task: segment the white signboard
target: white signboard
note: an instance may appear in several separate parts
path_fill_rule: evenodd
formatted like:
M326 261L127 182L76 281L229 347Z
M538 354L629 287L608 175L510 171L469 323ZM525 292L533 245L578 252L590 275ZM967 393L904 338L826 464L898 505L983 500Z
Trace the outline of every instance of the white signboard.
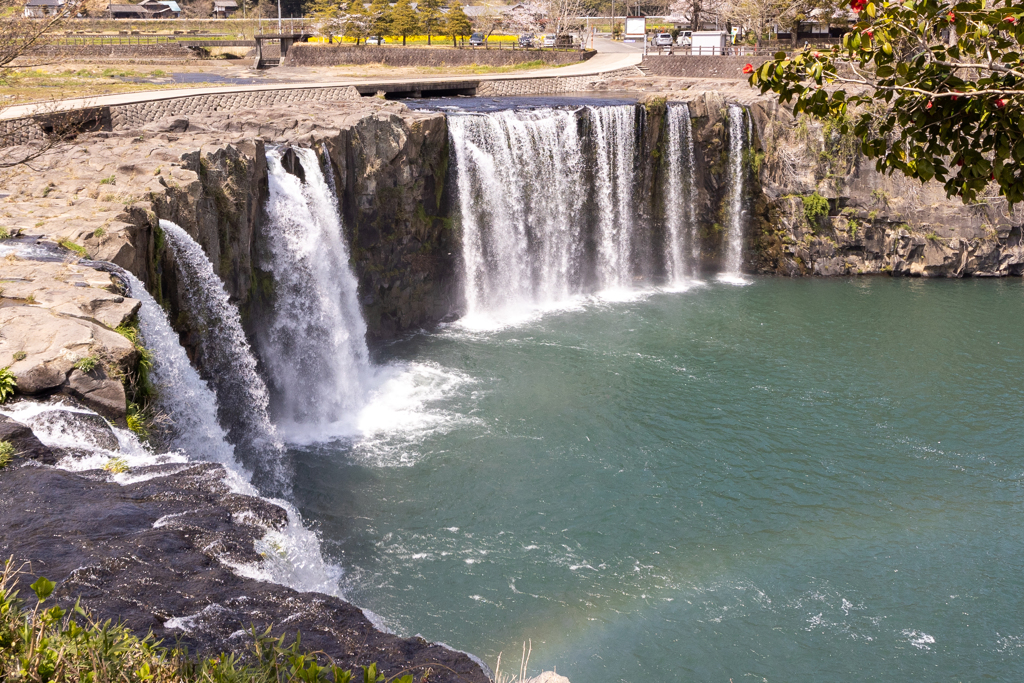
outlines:
M631 38L646 37L646 17L627 17L625 20L625 36Z

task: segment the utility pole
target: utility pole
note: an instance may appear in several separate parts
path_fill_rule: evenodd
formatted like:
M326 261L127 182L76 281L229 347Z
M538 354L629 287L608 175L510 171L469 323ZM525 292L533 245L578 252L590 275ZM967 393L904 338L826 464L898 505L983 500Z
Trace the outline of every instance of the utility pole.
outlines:
M281 0L278 0L278 13L279 35L282 34L282 19L281 4Z

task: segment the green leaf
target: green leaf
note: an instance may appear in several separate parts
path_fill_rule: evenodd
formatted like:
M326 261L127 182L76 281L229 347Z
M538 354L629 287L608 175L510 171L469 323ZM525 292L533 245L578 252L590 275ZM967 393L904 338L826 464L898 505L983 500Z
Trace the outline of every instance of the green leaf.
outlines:
M876 11L874 3L868 3L866 7L866 12L870 18L876 18Z
M52 593L55 588L55 583L43 577L39 577L30 587L35 593L40 602L46 600Z

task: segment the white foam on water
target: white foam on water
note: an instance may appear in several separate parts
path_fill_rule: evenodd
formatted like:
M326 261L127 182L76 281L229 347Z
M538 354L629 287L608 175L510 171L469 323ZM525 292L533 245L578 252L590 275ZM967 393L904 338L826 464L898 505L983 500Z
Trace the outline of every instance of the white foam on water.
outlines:
M920 650L931 650L931 645L935 644L936 641L934 637L926 633L912 629L906 629L901 632L902 636L908 640L911 645Z
M721 273L716 276L716 280L724 284L739 286L745 286L753 284L753 280L737 273Z

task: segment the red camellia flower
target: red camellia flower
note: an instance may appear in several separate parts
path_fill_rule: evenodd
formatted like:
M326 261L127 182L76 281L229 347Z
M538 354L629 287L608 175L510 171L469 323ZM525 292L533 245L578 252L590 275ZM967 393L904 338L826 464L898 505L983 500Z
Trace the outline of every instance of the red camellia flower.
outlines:
M964 162L962 158L959 158L957 162L957 166L962 167L964 166Z
M1016 20L1016 18L1012 16L1005 17L1005 21L1011 24L1015 24Z
M947 16L950 23L954 23L956 21L956 17L954 13L953 12L949 12Z
M746 64L745 64L742 70L744 74L749 74L753 72L754 68L752 64L748 63Z
M1008 100L1001 98L996 100L995 104L997 108L1002 109L1007 105L1008 101Z
M933 104L930 100L926 105L926 109L931 109L933 105Z
M990 174L990 181L994 181L995 179L995 178L994 174Z
M865 8L867 4L867 0L851 0L850 5L852 10L858 13L862 12Z
M863 31L863 34L867 36L870 39L874 38L873 37L873 30L871 29L867 29Z

